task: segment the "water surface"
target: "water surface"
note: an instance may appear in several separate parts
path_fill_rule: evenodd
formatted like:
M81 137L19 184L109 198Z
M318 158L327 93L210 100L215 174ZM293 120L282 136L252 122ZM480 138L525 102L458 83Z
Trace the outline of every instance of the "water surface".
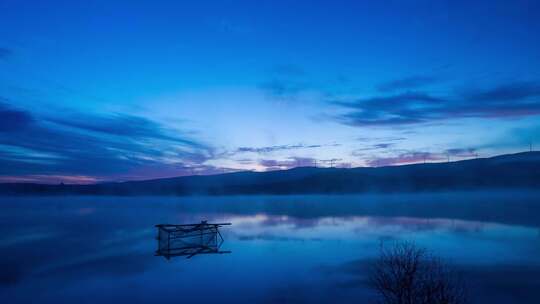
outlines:
M538 303L540 285L540 194L519 192L512 193L498 192L494 193L459 193L391 195L322 196L168 197L84 197L0 198L0 303L129 303L198 301L202 303L217 301L224 303L360 303L373 300L375 295L367 285L367 272L381 245L398 240L411 240L443 257L464 275L474 301L488 303ZM196 256L190 260L180 257L169 260L154 256L156 245L154 225L160 223L191 223L200 221L231 222L232 226L221 229L225 240L222 249L231 250L230 254Z

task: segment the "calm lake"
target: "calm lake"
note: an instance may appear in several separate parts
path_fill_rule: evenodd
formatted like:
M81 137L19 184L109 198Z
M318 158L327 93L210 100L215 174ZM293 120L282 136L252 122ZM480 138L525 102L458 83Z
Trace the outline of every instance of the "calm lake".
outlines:
M162 197L72 197L14 198L0 197L0 303L175 303L196 301L202 303L368 303L376 296L367 285L367 274L381 244L401 240L410 240L442 257L462 273L474 303L539 303L540 295L540 193L522 192L497 192L493 193L461 193L330 196ZM225 241L221 248L232 253L219 255L199 255L189 259L178 257L168 260L154 255L157 245L155 223L196 223L202 220L233 223L220 229Z

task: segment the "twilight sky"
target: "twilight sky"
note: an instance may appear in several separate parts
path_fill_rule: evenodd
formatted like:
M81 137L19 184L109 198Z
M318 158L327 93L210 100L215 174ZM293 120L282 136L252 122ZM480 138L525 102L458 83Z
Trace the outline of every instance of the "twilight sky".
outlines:
M377 166L464 159L529 150L529 144L540 145L540 1L336 1L31 1L1 0L0 5L0 182L19 181L86 183L251 170L263 171L303 166Z

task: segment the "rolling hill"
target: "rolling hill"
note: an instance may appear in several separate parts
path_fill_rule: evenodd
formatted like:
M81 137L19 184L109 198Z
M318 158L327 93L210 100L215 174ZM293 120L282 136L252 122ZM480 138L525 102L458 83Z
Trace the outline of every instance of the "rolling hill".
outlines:
M368 167L356 168L325 168L303 167L280 171L262 172L240 172L207 176L187 176L153 180L85 185L57 185L13 183L0 184L0 194L5 195L180 195L239 195L262 194L338 194L376 192L406 192L429 191L500 189L532 189L540 187L540 152L525 152L513 154L445 163L434 163L372 168Z

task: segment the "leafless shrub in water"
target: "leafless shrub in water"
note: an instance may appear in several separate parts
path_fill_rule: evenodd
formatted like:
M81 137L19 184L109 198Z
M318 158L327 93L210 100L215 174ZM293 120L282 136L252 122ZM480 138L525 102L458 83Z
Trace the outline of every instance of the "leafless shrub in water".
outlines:
M461 279L440 259L434 256L424 249L416 246L412 243L395 243L389 247L381 246L379 258L375 263L370 276L371 283L381 296L380 304L462 304L467 302L465 287Z

